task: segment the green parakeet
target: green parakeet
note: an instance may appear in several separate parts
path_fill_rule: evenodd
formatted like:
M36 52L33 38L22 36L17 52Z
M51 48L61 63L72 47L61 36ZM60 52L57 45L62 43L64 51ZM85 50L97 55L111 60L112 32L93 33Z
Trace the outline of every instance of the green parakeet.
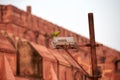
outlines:
M60 33L60 31L55 31L52 35L52 37L57 37Z

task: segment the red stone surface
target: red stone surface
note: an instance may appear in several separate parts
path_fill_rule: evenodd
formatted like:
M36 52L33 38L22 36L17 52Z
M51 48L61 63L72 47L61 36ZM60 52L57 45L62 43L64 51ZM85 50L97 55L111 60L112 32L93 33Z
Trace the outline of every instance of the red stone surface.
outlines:
M0 72L1 70L0 75L0 80L15 80L15 78L13 74L13 72L7 58L6 58L5 54L1 54L0 57Z
M1 51L0 52L1 54L5 53L6 56L11 67L11 69L15 77L15 73L17 73L16 67L18 67L18 53L15 51L18 50L18 45L19 40L25 41L30 43L30 45L34 48L31 48L29 49L36 50L40 57L41 56L43 59L43 67L44 65L43 72L43 76L44 80L58 80L56 79L63 80L74 80L74 74L77 72L76 69L72 70L72 68L70 66L78 67L74 61L70 58L64 50L56 50L52 48L50 40L45 40L48 38L44 36L46 35L46 34L50 36L54 31L58 31L58 30L62 33L58 36L70 36L74 37L77 42L77 44L83 45L84 44L89 43L89 39L86 38L82 36L72 32L59 26L48 21L38 17L34 15L28 11L27 12L19 9L11 5L0 5L0 47ZM102 73L102 78L99 79L102 80L119 80L120 78L120 74L118 71L116 74L115 69L115 61L120 60L120 52L116 50L110 48L104 45L103 46L97 47L97 52L98 66L101 67ZM85 70L90 74L91 74L91 70L90 53L90 49L85 47L84 47L73 50L69 50L72 55ZM21 77L16 77L16 80L27 80L27 78L26 79ZM82 74L77 74L77 79L80 75L84 75ZM29 53L28 47L26 47L26 51L28 51ZM26 57L28 62L30 57ZM5 37L7 36L10 38L9 39ZM0 72L0 77L2 77L1 74ZM72 75L70 76L68 78L68 75ZM12 54L12 53L16 53L16 54ZM30 78L28 78L28 80L30 80ZM1 68L5 69L4 67ZM58 66L58 64L59 65L59 69ZM7 50L7 53L4 52L6 52ZM22 53L24 52L23 50ZM1 63L3 62L2 60ZM59 64L58 63L56 62L59 62Z

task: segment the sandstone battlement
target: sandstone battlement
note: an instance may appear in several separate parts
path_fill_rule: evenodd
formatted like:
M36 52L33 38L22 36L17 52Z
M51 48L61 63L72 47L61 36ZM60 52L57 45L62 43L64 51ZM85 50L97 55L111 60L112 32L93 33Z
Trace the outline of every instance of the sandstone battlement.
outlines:
M5 52L6 49L12 46L12 50L15 54L14 53L14 57L12 57L7 56L7 58L9 58L11 62L10 62L15 76L17 71L16 69L17 67L14 69L14 65L18 66L16 54L19 54L13 50L18 50L18 42L21 40L24 45L24 41L27 43L27 42L35 44L33 46L36 44L38 46L42 48L35 48L36 47L31 48L28 43L27 45L26 43L25 47L26 52L29 57L25 58L24 56L24 59L28 59L28 62L30 66L32 64L29 62L32 58L31 55L29 55L29 50L34 48L40 50L43 49L48 51L47 55L49 53L55 58L55 55L57 58L59 54L65 53L65 51L63 50L54 50L51 45L51 43L52 39L48 39L52 34L52 33L56 31L60 31L60 35L58 36L67 37L74 37L74 38L77 43L78 44L83 45L89 43L89 39L85 38L85 37L70 31L64 28L53 23L36 16L32 14L32 11L30 6L29 5L26 9L26 11L24 11L11 5L0 5L0 43L4 45L3 46L2 48L0 45L0 53L6 53L6 56L9 51ZM111 80L115 80L114 77L115 73L116 75L115 68L115 63L118 59L119 61L120 53L120 52L103 45L104 46L97 47L97 53L98 65L100 69L102 72L102 79L109 80L109 77ZM80 47L80 48L72 50L69 50L73 56L80 64L90 75L91 71L90 54L90 52L89 47ZM30 67L31 73L35 72L34 71L32 67ZM10 44L4 44L3 43L7 42L3 40L8 40L6 41ZM53 56L53 53L59 53L56 56L56 54ZM66 63L71 65L70 62L67 61ZM55 67L56 72L57 74L57 67ZM119 74L118 72L116 76L120 75ZM60 74L61 77L62 73L62 71ZM23 76L25 74L23 73L22 73ZM38 52L35 53L37 53L42 54ZM35 52L31 53L31 54L35 54L33 53ZM72 69L68 69L69 71ZM63 80L62 78L59 80ZM23 48L20 49L24 50ZM37 65L39 64L37 63L36 63ZM119 65L120 64L116 65L119 66ZM21 71L24 72L24 70ZM25 73L26 75L27 73L27 72ZM21 54L23 53L22 51ZM22 59L21 56L20 58ZM67 60L62 60L65 61ZM64 68L59 68L62 69ZM43 47L44 45L44 49ZM52 51L52 55L51 53ZM66 68L65 70L67 70ZM20 73L19 71L18 73ZM57 75L59 75L58 73ZM115 79L117 80L117 78ZM56 63L55 64L56 66Z

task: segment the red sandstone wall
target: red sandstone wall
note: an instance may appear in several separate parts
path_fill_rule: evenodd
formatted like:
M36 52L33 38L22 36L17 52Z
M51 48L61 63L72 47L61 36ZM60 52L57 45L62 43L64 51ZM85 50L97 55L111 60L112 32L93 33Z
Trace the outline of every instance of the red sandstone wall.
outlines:
M30 41L36 42L38 44L46 46L46 44L45 39L46 39L44 35L47 33L47 34L51 34L55 31L60 30L61 32L60 36L73 36L78 43L79 44L84 44L89 43L89 40L82 36L74 33L56 25L52 23L42 19L36 16L32 15L29 11L27 12L21 10L13 6L9 5L5 6L0 6L0 30L4 30L5 31L21 38L24 38ZM105 80L109 80L108 78L112 77L114 72L114 62L118 56L119 58L120 56L120 52L117 51L112 49L105 46L100 46L102 47L98 47L97 50L98 62L99 64L97 65L101 66L102 72L103 73L102 75ZM70 50L70 51L77 61L90 73L91 73L91 70L89 69L91 64L90 63L90 55L89 48L88 48L83 47L78 50ZM105 59L105 61L101 61L103 60L104 57ZM111 78L111 80L115 80L113 79ZM62 49L61 52L63 52ZM49 48L51 48L50 46ZM108 74L110 75L107 75Z

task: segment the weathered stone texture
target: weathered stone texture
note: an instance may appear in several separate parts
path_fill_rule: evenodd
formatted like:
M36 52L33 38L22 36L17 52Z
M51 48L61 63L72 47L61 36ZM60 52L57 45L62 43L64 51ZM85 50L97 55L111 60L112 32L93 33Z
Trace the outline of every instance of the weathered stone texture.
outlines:
M39 55L44 59L43 63L42 65L46 68L43 68L43 75L42 75L45 80L57 80L55 76L56 76L60 79L58 80L74 80L73 77L74 77L73 74L77 73L76 74L77 78L81 76L80 72L76 73L77 72L77 70L76 69L72 70L71 65L75 67L75 63L68 56L64 50L53 50L51 44L51 39L49 39L54 31L59 31L61 32L59 36L70 36L74 37L77 42L78 45L84 45L88 43L89 43L89 39L86 38L82 36L72 32L57 25L38 17L32 14L29 6L27 9L27 12L19 9L11 5L0 5L0 44L2 47L9 50L10 48L11 52L15 52L16 49L18 49L18 43L20 39L21 41L22 39L23 43L21 43L22 47L19 48L20 56L20 64L22 64L22 65L19 66L22 67L19 71L21 71L17 73L19 73L23 76L28 74L32 75L35 71L36 74L37 68L34 69L32 68L36 66L31 63L31 62L33 58L32 55L35 53L32 53L32 50L36 50ZM100 68L102 73L102 77L101 80L119 80L120 76L120 74L118 71L116 74L115 69L115 62L120 59L120 52L110 48L103 45L104 46L97 47L97 53L98 65ZM90 48L86 47L81 47L75 50L69 50L72 55L86 71L90 74L91 74L91 70L90 53ZM16 56L18 57L16 54L8 54L7 52L6 56L13 72L15 76L16 72ZM40 45L39 47L38 45L36 49L34 45L31 45L35 48L31 48L29 44L24 43L24 40L23 39L28 42ZM24 80L24 79L17 77L16 76L16 80ZM66 60L60 59L62 60L58 59L60 55L61 56ZM59 64L60 69L59 67L58 69L58 64L57 61L63 64ZM54 55L56 51L57 54L58 52L58 55ZM5 38L4 39L1 35L4 35ZM25 71L23 70L27 70L26 73L24 73ZM119 71L120 70L119 65L118 64ZM0 51L6 51L4 50L0 49L2 50ZM6 41L6 39L8 40L10 41ZM25 64L24 66L23 64L24 62ZM55 74L56 72L57 74L57 75ZM68 67L65 66L67 65ZM53 75L48 75L51 74ZM67 75L66 77L64 76ZM25 52L25 56L24 54Z

